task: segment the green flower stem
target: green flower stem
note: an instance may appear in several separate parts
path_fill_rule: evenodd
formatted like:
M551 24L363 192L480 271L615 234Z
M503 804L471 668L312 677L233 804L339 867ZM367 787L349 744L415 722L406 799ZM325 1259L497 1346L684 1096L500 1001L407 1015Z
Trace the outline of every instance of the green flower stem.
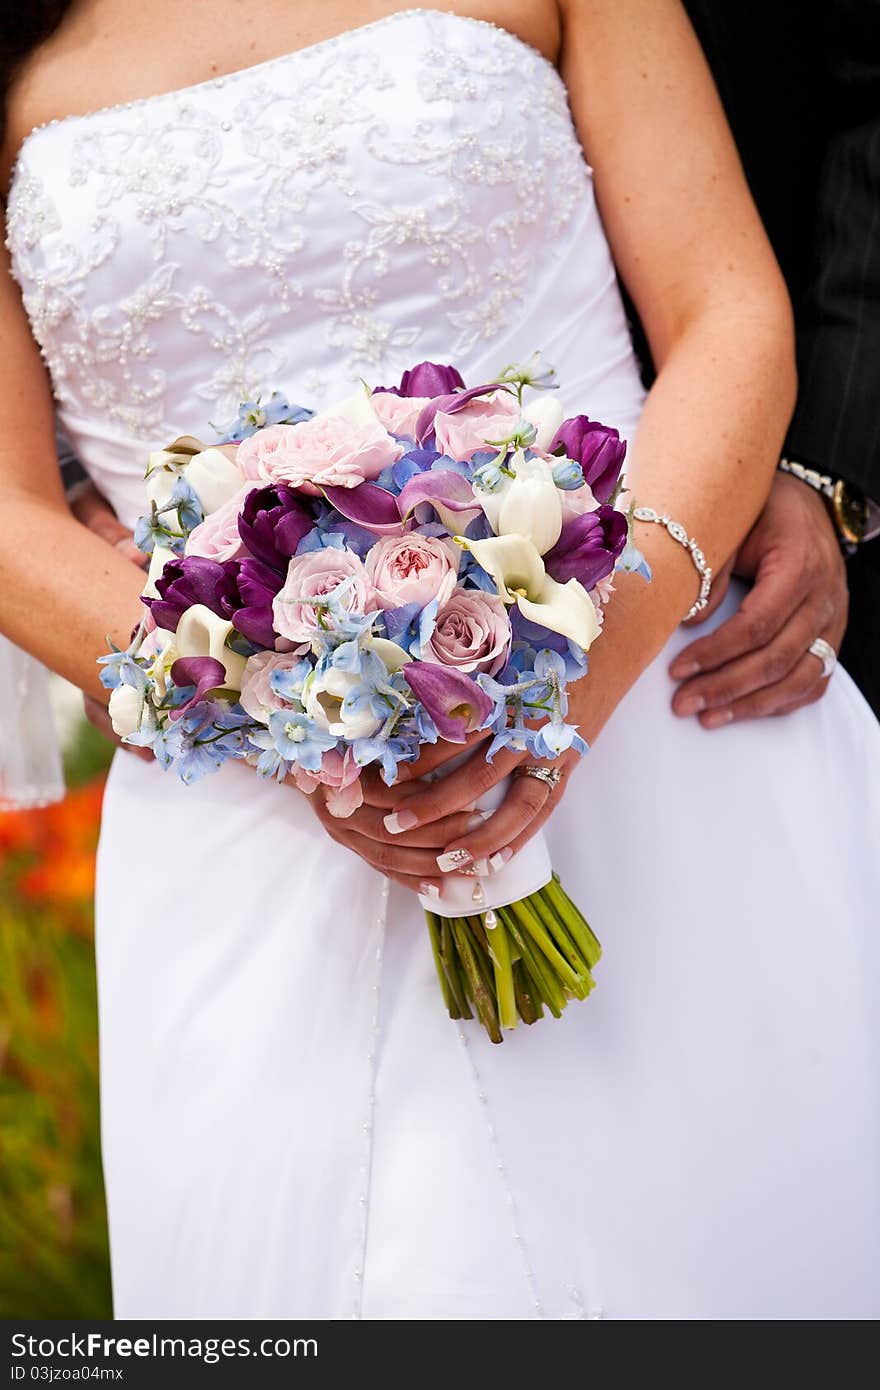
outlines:
M500 1043L502 1039L494 999L484 983L471 943L466 924L463 918L452 918L450 922L452 931L464 969L467 983L478 1015L492 1042Z
M518 959L513 964L513 976L517 1007L521 1018L529 1026L542 1017L544 1012L539 990L529 974L522 960Z
M531 903L537 915L562 954L576 974L583 978L589 977L589 968L568 931L566 917L555 909L542 890L533 896Z
M508 932L500 918L496 927L490 931L487 929L488 946L494 969L495 988L500 1024L503 1029L514 1029L518 1022L517 1006Z
M425 911L426 920L428 927L437 974L446 1007L450 1017L456 1019L461 1017L455 998L449 983L443 961L441 950L441 933L440 920L435 914Z
M522 959L539 991L541 1000L550 1010L554 1017L560 1017L566 1002L564 992L550 971L545 968L546 963L540 957L540 953L535 950L525 933L521 931L516 916L511 908L496 910L520 950Z
M472 916L467 916L459 919L462 931L470 946L474 961L479 971L484 988L491 997L495 999L494 976L494 970L481 920Z
M583 978L574 971L557 949L542 923L532 908L527 898L516 905L517 916L523 927L529 934L565 986L577 997L582 997L587 992L583 988Z
M601 958L602 950L601 945L576 905L565 892L555 874L544 890L558 914L565 914L568 927L575 940L584 959L592 970Z
M473 1017L467 1002L466 991L458 969L457 952L451 926L450 919L443 917L441 921L441 959L446 979L458 1010L457 1017L469 1019Z

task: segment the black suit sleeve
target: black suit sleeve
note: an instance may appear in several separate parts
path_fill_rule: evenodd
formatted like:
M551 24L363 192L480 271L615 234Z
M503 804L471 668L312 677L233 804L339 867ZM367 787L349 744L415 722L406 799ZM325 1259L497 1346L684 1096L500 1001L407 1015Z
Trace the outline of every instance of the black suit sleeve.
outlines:
M819 469L844 477L872 497L880 499L880 113L836 133L829 140L819 181L814 270L803 300L796 308L799 380L798 403L786 446L792 456Z

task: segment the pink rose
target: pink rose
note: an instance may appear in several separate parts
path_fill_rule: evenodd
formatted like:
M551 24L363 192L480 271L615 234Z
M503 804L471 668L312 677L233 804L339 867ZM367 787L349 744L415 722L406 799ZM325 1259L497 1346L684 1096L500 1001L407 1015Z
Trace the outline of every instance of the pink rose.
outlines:
M310 641L317 629L321 626L314 602L330 593L346 580L352 581L341 600L345 611L364 614L379 606L363 563L353 551L328 547L291 559L285 584L273 601L274 629L283 637L297 643Z
M254 486L253 482L249 481L214 512L207 515L202 523L191 532L185 547L185 555L195 555L221 562L240 558L247 551L238 532L238 518L245 499Z
M361 768L357 764L350 749L343 754L336 750L329 750L323 754L321 770L317 773L309 773L297 766L293 767L293 777L300 790L310 795L321 785L327 787L326 800L327 807L333 817L346 818L363 804L363 793L360 781Z
M506 663L511 639L511 629L506 607L498 596L475 590L456 589L438 612L434 633L422 651L421 660L455 668L464 673L484 672L495 676Z
M430 403L431 397L401 397L388 392L375 392L371 397L371 403L379 420L386 430L395 435L414 438L417 420L423 408Z
M237 461L245 477L265 483L284 483L315 496L323 486L352 488L379 475L385 467L397 461L404 452L371 410L354 421L343 414L323 413L299 424L274 426L258 431L239 445Z
M510 435L520 416L520 409L513 397L504 392L488 398L476 398L454 413L438 411L434 419L436 446L441 453L459 461L469 460L475 452L491 446L488 441L504 439Z
M600 505L595 498L589 485L585 485L580 488L571 491L563 490L561 494L563 524L568 521L586 513L596 511Z
M436 597L442 603L455 586L460 553L452 543L416 532L411 532L404 535L382 538L372 548L366 558L366 572L382 607L397 608L409 604L424 605Z
M260 722L267 723L270 715L278 710L290 707L271 687L270 679L274 671L290 669L302 663L302 658L294 653L279 653L267 651L257 653L248 658L242 681L240 702L247 713Z

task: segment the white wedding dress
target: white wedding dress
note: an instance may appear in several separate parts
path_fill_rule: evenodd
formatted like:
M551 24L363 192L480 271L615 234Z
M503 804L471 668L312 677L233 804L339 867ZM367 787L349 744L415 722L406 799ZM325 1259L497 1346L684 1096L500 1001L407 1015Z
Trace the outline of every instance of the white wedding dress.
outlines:
M671 715L667 662L686 638L678 634L626 698L580 768L548 832L557 868L605 945L593 996L493 1047L477 1027L446 1018L418 903L328 840L301 796L234 765L192 788L120 753L107 786L100 857L98 931L104 1153L118 1317L531 1319L875 1318L880 1312L880 1022L878 1018L880 730L843 670L822 702L788 717L706 732ZM31 322L51 373L63 425L85 466L129 524L144 507L142 473L149 448L230 418L240 397L276 389L315 407L344 394L357 376L386 385L415 360L455 361L472 383L539 348L558 371L566 403L632 433L643 397L606 243L558 74L517 37L481 22L431 11L410 11L228 77L42 127L25 140L9 204L9 244Z

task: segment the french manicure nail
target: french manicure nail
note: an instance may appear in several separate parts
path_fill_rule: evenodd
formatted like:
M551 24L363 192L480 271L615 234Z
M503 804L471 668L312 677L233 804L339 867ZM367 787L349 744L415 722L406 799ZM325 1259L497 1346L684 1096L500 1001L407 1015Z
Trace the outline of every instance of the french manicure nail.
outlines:
M390 813L384 817L384 825L388 832L395 835L405 832L415 827L418 823L418 816L411 811L403 810L398 812Z
M443 873L447 873L462 869L473 864L473 857L466 849L457 849L437 856L437 864Z
M420 891L421 895L435 901L439 900L441 895L440 890L434 883L425 882L420 884Z
M481 828L487 817L482 813L478 812L471 816L467 823L467 830L469 831ZM153 756L151 752L150 754L151 758Z
M691 660L680 662L674 662L670 668L670 674L674 679L681 680L687 679L699 673L701 669L699 662Z
M488 862L490 870L495 874L508 863L513 856L513 851L508 847L504 847L489 858Z
M699 713L705 709L706 703L704 696L689 696L677 704L676 709L676 713L681 717L688 717Z
M704 727L711 729L722 727L732 721L734 717L733 713L730 709L714 710L707 715L704 723Z

